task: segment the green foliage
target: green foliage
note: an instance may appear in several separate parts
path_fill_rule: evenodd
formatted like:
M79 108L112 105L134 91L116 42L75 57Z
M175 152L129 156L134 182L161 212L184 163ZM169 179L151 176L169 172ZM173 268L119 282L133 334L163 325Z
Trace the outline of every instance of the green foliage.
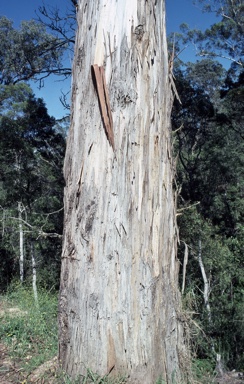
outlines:
M83 384L89 384L93 383L102 384L121 384L126 383L127 379L124 377L117 377L113 378L108 376L110 375L106 375L102 377L99 375L93 372L89 369L87 369L87 374L84 376L80 377L80 383Z
M63 213L62 207L63 185L62 168L65 146L65 140L62 134L55 131L55 119L49 116L43 100L35 98L30 89L24 84L20 83L15 85L2 85L0 89L1 110L0 123L0 159L1 163L0 182L0 203L1 231L0 242L4 257L0 272L5 276L1 280L0 289L4 289L16 272L19 250L18 246L19 228L19 202L23 211L22 218L22 224L25 238L26 274L31 273L31 248L29 244L33 243L38 270L45 269L46 278L49 270L50 285L46 279L45 286L53 286L55 278L57 288L59 284L58 279L60 262Z
M179 222L181 243L179 249L179 257L183 266L186 243L189 251L189 259L187 264L185 297L192 297L190 309L194 313L192 321L199 325L195 328L196 335L193 339L193 349L198 359L210 359L215 363L215 355L213 349L220 354L229 368L242 369L244 362L243 357L244 333L242 316L243 312L243 251L244 247L243 226L243 214L244 210L243 189L244 185L243 170L244 165L243 118L244 107L243 98L244 81L243 71L237 71L234 66L226 72L218 62L204 59L195 63L190 63L176 67L175 73L177 89L182 102L182 106L176 101L173 108L172 121L175 151L179 158L176 184L179 195ZM201 254L210 290L208 301L211 309L211 321L203 297L204 284L198 258L200 240L202 245ZM208 39L208 47L215 50L215 46L210 35L205 34L204 38ZM196 39L196 33L190 30L187 38ZM243 42L236 41L240 48ZM218 1L210 3L217 5ZM212 29L217 30L219 25ZM221 3L226 5L227 1Z
M189 246L189 259L187 269L186 284L187 290L185 294L186 296L190 293L193 299L189 308L196 314L195 319L200 327L203 331L196 330L198 335L197 339L193 341L193 350L199 358L215 358L212 352L212 344L213 340L217 351L221 353L231 367L239 365L241 368L242 362L242 353L244 338L242 322L243 306L243 276L240 266L240 258L237 258L230 246L230 240L216 234L215 228L209 223L197 212L196 208L191 208L180 217L179 224L181 231L181 237ZM211 289L209 300L211 309L212 322L209 324L207 313L204 304L202 295L203 287L203 282L197 258L199 237L203 243L202 252L202 257ZM183 242L179 250L179 254L183 264L184 247ZM231 333L227 330L231 329Z
M188 63L185 67L185 71L184 76L192 87L197 91L201 89L205 95L208 95L211 101L215 101L219 95L219 93L226 75L226 71L223 67L218 61L209 59L204 59L196 61L195 63Z
M48 360L57 354L57 296L42 290L39 291L39 306L37 307L34 299L32 290L21 285L12 285L4 299L12 310L1 315L0 330L0 339L8 345L10 356L21 361L25 371L31 371L45 361Z
M218 19L218 21L205 31L197 30L190 30L186 24L183 24L181 28L184 35L183 41L187 42L191 41L194 45L198 47L198 54L203 57L206 56L214 58L217 57L223 57L227 58L238 65L243 66L243 50L244 16L243 18L244 13L243 2L240 0L214 0L210 1L204 0L198 0L194 2L203 5L203 11L215 13Z
M194 359L192 363L194 378L195 376L196 380L201 380L201 383L205 383L207 384L214 383L213 376L214 378L214 368L213 363L211 360L205 359Z
M85 376L80 376L75 379L71 379L68 375L63 372L59 371L55 374L56 379L54 382L57 384L93 384L91 383L100 384L122 384L127 382L127 379L124 377L111 377L107 376L107 375L102 377L99 375L93 372L89 369L87 369L87 372Z
M47 33L45 27L33 20L29 21L23 21L19 30L13 28L13 22L2 15L0 19L0 84L6 85L15 84L22 81L27 81L30 79L40 79L46 77L52 73L61 75L67 71L63 68L61 60L67 43L52 35Z
M26 108L27 101L32 94L32 91L28 85L24 83L18 83L20 84L13 85L11 84L7 86L5 85L0 85L0 116L3 114L8 116L13 119L22 113L23 109Z

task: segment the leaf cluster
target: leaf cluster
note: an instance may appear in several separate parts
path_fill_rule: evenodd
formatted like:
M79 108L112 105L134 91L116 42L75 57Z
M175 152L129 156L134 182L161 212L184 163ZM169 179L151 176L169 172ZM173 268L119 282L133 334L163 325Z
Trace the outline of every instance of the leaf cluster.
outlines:
M197 29L191 29L188 24L184 23L181 26L182 36L178 35L178 39L185 45L191 43L195 47L197 55L213 59L218 58L222 58L230 60L234 64L238 66L243 67L244 42L243 38L244 30L244 8L242 0L197 0L193 3L202 7L202 11L214 14L217 18L217 22L213 24L204 31Z
M67 43L61 39L47 32L45 26L32 20L30 21L23 21L19 29L14 29L12 21L3 16L0 19L0 84L5 85L15 84L22 81L27 81L31 79L37 80L43 79L51 74L70 76L70 68L64 68L62 62L63 55L67 47Z

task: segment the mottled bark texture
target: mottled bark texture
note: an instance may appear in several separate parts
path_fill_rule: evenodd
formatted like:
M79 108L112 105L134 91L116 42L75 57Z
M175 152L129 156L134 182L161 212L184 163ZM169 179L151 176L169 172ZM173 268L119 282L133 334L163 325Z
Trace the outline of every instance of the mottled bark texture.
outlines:
M171 93L168 78L168 62L166 42L164 1L120 0L83 0L78 3L78 27L73 72L71 125L67 145L64 172L66 184L64 201L65 213L60 298L59 330L60 334L59 355L63 368L72 376L85 373L87 368L100 374L125 374L129 376L129 383L152 384L161 376L168 383L179 377L183 340L177 317L179 302L177 283L175 201L172 187L173 171L170 134Z

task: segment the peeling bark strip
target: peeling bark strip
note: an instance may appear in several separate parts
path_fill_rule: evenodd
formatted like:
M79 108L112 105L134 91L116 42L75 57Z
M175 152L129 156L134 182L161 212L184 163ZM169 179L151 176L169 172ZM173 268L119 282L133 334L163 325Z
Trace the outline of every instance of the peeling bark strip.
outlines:
M111 109L109 99L108 91L107 89L105 75L103 66L99 66L95 63L92 67L94 71L96 82L97 90L102 116L103 121L105 128L106 134L109 142L113 149L114 150L115 150L114 139L113 127L113 123Z

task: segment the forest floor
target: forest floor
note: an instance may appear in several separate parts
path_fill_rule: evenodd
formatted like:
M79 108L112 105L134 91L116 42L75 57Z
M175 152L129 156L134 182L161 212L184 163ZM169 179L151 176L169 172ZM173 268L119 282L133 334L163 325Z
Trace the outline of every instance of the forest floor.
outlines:
M60 371L58 366L57 357L53 357L57 354L57 328L56 324L57 316L57 295L48 295L45 293L40 293L39 298L40 310L33 301L32 294L20 288L16 294L15 292L8 296L0 296L0 384L29 384L33 383L44 384L44 383L51 384L71 384Z
M30 384L34 383L39 384L73 384L61 371L58 365L57 357L47 358L43 357L39 358L42 353L43 356L43 344L42 335L36 334L30 335L28 331L23 327L23 323L26 324L30 321L30 313L15 305L11 307L10 303L0 298L0 384ZM244 384L244 377L239 377L238 373L234 372L227 372L220 378L214 377L203 377L195 382L198 384ZM89 377L86 383L110 383L101 379L93 381ZM24 339L20 335L21 330L28 335L28 345L25 345ZM46 346L50 345L50 340ZM22 353L15 353L20 351L21 349ZM31 323L32 328L33 330L33 323Z
M61 384L69 383L65 379L61 377L58 366L57 358L56 357L51 360L44 363L40 366L31 372L26 373L20 361L12 359L8 353L8 349L6 345L0 342L0 384L30 384L34 383L39 384ZM236 377L234 372L230 372L225 374L222 378L208 379L211 381L206 382L206 378L202 381L198 381L195 383L218 384L243 384L244 380L240 378Z
M8 352L8 348L6 344L0 343L0 384L27 384L32 383L45 384L43 383L52 384L61 383L57 375L58 369L57 358L53 358L53 359L49 361L44 363L39 367L34 369L32 372L26 371L23 367L22 361L17 359L13 359Z

